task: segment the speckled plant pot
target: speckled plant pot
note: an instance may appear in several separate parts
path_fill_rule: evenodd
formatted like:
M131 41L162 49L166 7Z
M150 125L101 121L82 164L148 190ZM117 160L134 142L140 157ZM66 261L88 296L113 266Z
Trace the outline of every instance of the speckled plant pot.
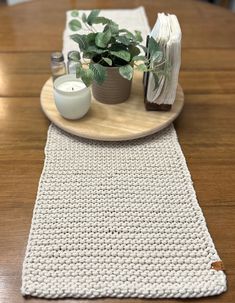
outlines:
M119 73L118 67L107 67L107 77L104 82L100 85L95 82L92 85L92 91L94 98L98 101L102 103L109 104L116 104L121 103L127 100L130 96L132 80L128 80L123 78Z

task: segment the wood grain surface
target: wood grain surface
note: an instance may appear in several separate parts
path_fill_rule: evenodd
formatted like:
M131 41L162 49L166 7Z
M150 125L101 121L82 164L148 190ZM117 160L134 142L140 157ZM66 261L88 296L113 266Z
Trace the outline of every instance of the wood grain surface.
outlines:
M174 124L193 179L198 198L217 249L225 265L228 282L228 291L220 296L193 300L182 300L184 302L215 302L234 303L235 299L235 181L235 31L235 15L225 9L198 1L166 0L116 0L81 0L77 1L61 0L34 0L34 1L10 7L0 6L0 143L0 302L19 303L28 301L20 295L22 261L24 256L40 174L43 166L46 137L49 122L40 109L40 89L50 75L49 56L51 51L61 49L66 10L76 8L86 9L97 8L133 8L141 5L145 7L151 27L154 23L158 12L175 13L179 18L183 32L182 65L180 81L185 93L185 105L182 113ZM150 302L143 299L99 299L91 302L119 303ZM75 300L69 299L56 302L90 302L89 300ZM177 302L181 300L150 300L164 303ZM34 298L28 302L42 303L47 301Z
M91 102L91 106L87 114L82 119L76 120L70 120L63 118L57 110L53 94L53 85L52 78L49 78L42 88L40 99L43 111L48 118L57 126L71 134L85 138L106 141L117 141L130 140L143 137L157 132L166 127L177 118L181 111L184 103L184 96L183 91L180 85L178 85L176 97L175 101L172 107L171 111L161 112L157 111L146 111L144 103L144 90L142 81L143 77L143 73L135 71L133 79L131 94L127 101L122 103L109 105L98 102L93 96Z

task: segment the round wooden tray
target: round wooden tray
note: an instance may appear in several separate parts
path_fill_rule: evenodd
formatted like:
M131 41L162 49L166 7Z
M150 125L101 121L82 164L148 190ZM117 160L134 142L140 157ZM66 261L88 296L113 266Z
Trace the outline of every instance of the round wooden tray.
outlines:
M132 92L130 97L126 102L115 105L108 105L100 103L93 98L91 107L87 114L80 120L68 120L62 117L56 108L53 95L53 83L51 77L44 85L41 92L41 106L46 116L57 126L67 132L81 137L98 140L111 141L118 141L135 139L155 133L169 125L174 120L175 120L181 111L184 101L184 96L183 91L180 85L178 85L176 99L172 107L171 111L166 112L150 111L145 111L144 100L144 95L142 81L142 73L135 72L132 87Z

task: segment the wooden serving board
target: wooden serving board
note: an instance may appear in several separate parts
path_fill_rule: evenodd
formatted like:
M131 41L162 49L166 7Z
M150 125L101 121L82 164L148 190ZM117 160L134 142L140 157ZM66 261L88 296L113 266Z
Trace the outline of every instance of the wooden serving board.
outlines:
M51 77L44 85L41 92L41 106L46 116L57 126L67 132L81 137L98 140L109 141L116 141L131 140L149 135L159 131L167 126L173 121L175 120L181 111L184 103L184 96L183 91L180 85L178 85L176 99L172 107L171 111L166 112L148 111L145 110L144 101L144 93L142 81L142 73L138 72L135 72L132 87L132 93L128 100L121 104L111 105L103 104L92 98L91 108L85 116L79 120L67 120L60 115L55 105L53 94L53 83Z

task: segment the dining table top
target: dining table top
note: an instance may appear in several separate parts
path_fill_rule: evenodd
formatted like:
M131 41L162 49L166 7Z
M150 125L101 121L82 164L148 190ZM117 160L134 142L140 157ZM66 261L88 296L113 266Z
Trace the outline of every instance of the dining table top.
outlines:
M176 14L180 22L183 34L182 49L182 63L180 75L180 82L185 94L185 104L182 113L174 123L183 152L190 170L199 202L204 214L210 232L219 254L225 266L228 283L228 291L220 296L199 299L184 300L188 302L217 302L232 303L235 299L235 154L235 14L223 8L199 1L166 0L120 0L116 1L94 0L49 0L36 0L12 6L0 5L0 215L0 302L19 303L27 301L20 293L22 264L25 252L39 180L44 161L44 150L49 122L40 108L40 92L43 85L50 75L50 52L62 49L62 36L65 25L65 11L72 9L86 9L101 8L105 9L145 7L150 26L154 25L158 11ZM91 302L150 302L143 299L110 299L96 299ZM163 300L157 299L156 302L178 302L178 300ZM46 302L46 300L34 298L29 302ZM69 299L65 302L74 302L79 300ZM66 300L57 300L58 303Z

